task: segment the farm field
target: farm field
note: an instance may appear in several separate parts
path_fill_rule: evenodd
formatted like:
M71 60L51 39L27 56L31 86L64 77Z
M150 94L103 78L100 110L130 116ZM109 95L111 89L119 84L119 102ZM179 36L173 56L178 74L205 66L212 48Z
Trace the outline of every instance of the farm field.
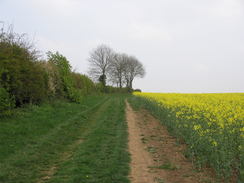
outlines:
M236 182L238 175L243 182L244 160L244 150L243 146L244 138L244 94L241 93L237 94L171 94L149 93L133 93L137 97L131 98L131 102L134 106L146 108L148 110L155 116L160 119L162 124L166 126L169 132L179 139L179 141L183 140L187 145L187 149L186 156L194 160L197 167L212 167L218 176L230 181Z
M119 182L123 183L128 182L129 160L129 156L127 150L127 127L125 122L124 101L124 96L98 96L87 97L81 104L62 102L55 102L51 104L46 104L39 107L34 106L16 111L17 114L11 118L1 119L0 124L0 183L37 183L50 182L54 183L87 182Z
M242 129L243 121L241 112L243 112L242 94L199 95L136 93L132 95L123 95L119 94L113 95L89 96L84 98L80 104L63 101L57 101L40 105L16 109L12 117L0 118L0 183L116 183L163 183L239 183L243 181L242 173L243 169L243 133ZM236 116L235 121L231 120L225 116L226 121L220 122L222 111L225 115ZM210 115L212 120L210 125L208 115L210 109L214 110L214 106L218 107ZM220 101L227 105L222 105L222 110L216 111L220 105ZM227 109L236 109L231 112L227 113ZM218 105L212 105L218 100ZM231 107L231 105L240 107Z
M175 0L150 1L146 0L121 1L33 0L0 0L0 175L0 183L244 183L244 41L244 0L211 0L207 1Z

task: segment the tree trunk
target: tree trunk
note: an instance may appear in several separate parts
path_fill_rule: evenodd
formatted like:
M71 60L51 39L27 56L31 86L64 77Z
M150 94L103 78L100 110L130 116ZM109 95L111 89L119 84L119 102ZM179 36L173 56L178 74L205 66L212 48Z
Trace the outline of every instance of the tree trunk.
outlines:
M119 78L119 87L122 88L122 80L123 79Z

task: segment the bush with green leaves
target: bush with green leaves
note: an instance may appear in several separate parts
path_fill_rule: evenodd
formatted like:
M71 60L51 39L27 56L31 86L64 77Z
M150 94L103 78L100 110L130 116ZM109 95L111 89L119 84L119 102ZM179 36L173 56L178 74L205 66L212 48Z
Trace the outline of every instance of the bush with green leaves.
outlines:
M45 99L47 88L45 73L43 69L39 65L37 53L33 46L30 44L25 36L14 33L12 31L0 33L0 66L1 70L0 73L0 85L4 88L9 92L11 96L14 96L17 107L27 103L39 103Z
M74 87L80 91L82 95L89 95L96 92L96 88L95 85L91 79L85 75L73 72L72 71L72 76L74 84Z
M11 115L11 110L14 106L15 100L14 102L14 98L10 96L8 92L3 88L0 87L0 116L7 116Z
M82 98L82 94L79 90L79 88L76 88L75 84L76 84L71 70L72 68L68 61L66 57L57 52L56 53L48 52L47 54L48 58L48 62L57 70L59 78L56 78L61 81L61 82L57 89L61 95L61 96L66 98L73 102L81 102Z

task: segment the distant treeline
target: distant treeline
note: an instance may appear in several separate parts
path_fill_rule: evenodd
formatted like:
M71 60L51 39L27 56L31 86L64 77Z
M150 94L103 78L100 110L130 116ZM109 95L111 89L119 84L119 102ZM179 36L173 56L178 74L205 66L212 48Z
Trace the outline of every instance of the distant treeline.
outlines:
M110 86L105 87L101 82L95 83L87 76L73 71L69 62L66 57L57 52L56 53L50 52L47 53L47 59L41 59L39 52L35 49L34 45L30 43L26 35L21 35L13 32L11 28L7 31L1 30L0 35L0 116L9 115L11 114L11 108L18 107L28 104L39 104L46 100L52 100L58 98L64 98L74 102L80 102L85 95L104 92L110 93L117 92L127 92L128 90L124 88L117 88Z

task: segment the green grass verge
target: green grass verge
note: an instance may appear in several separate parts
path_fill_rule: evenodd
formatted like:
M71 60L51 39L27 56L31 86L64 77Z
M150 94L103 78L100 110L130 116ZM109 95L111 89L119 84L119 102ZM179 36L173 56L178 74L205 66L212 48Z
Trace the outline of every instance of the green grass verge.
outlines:
M129 156L127 150L127 127L125 122L124 101L124 97L114 96L102 96L98 97L89 97L84 100L82 104L69 103L65 102L55 102L52 104L46 104L39 107L34 106L24 109L20 109L17 114L10 118L0 119L0 182L5 183L59 182L120 182L128 182L127 176L129 169L128 165L129 161ZM79 139L83 139L82 143L78 144ZM48 175L48 179L42 179ZM54 171L50 174L50 170Z
M90 128L88 132L84 137L84 142L82 143L74 154L72 158L62 164L57 172L49 182L56 183L67 183L71 182L78 183L124 183L129 182L128 178L127 178L129 170L129 153L124 149L127 149L127 126L125 122L125 108L124 99L120 98L114 97L105 105L92 116L89 120L92 123L94 123L93 128Z

